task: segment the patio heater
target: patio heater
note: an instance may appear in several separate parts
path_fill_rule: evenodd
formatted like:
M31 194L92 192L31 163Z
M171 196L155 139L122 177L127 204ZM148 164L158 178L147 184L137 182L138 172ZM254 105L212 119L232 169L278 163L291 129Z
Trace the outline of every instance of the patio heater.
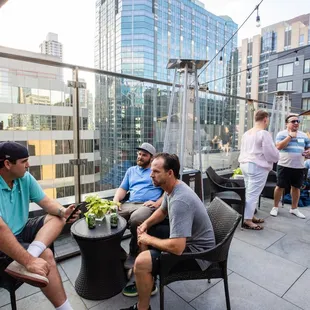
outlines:
M275 140L277 134L280 130L284 130L285 126L285 119L291 110L291 105L290 94L294 93L296 91L291 91L285 90L287 91L276 91L268 93L274 95L273 99L272 110L270 120L269 130L272 134L273 139Z
M170 59L167 65L167 69L174 69L174 76L169 106L167 122L164 140L164 152L172 153L173 152L178 153L180 161L180 179L184 179L183 177L185 173L185 168L189 168L185 162L186 158L186 154L191 153L193 159L195 155L195 138L197 139L198 159L199 165L201 191L198 196L203 200L202 166L201 147L200 109L198 93L198 79L197 70L201 69L208 61L206 60L180 59ZM180 121L180 131L176 133L179 135L176 143L181 143L176 152L172 144L174 139L169 139L169 135L171 134L173 116L177 116ZM173 115L173 107L176 97L176 93L175 91L177 85L180 91L179 93L183 92L182 102L180 102L179 113ZM190 120L191 118L194 125L196 120L196 135L189 135L187 124ZM182 84L176 84L178 74ZM192 152L188 152L190 141L192 144ZM192 111L189 112L189 107Z

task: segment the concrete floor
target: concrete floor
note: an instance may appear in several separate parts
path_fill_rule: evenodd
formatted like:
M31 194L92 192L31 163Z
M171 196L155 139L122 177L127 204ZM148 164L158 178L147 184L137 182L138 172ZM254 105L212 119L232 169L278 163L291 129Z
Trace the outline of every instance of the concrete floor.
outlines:
M232 309L239 310L257 309L266 310L282 309L280 310L310 309L310 296L309 292L310 274L310 208L302 208L301 211L307 216L305 220L299 219L288 213L289 205L280 210L277 218L271 217L269 213L272 205L272 200L262 198L262 204L257 216L265 218L265 230L261 231L240 230L238 227L230 249L228 266L229 270L229 285L231 305ZM226 308L223 281L213 280L209 285L205 279L199 281L175 282L166 287L165 292L166 310L198 309L222 310ZM115 310L134 304L137 298L129 298L119 294L107 300L95 301L83 299L76 294L74 284L80 268L80 255L62 262L58 265L69 300L75 310L89 309L96 310L102 309L109 310ZM17 291L18 309L45 310L54 309L39 289L25 284ZM0 310L11 310L8 293L0 288ZM159 298L158 294L151 298L152 310L159 309ZM128 240L124 240L122 245L128 249Z

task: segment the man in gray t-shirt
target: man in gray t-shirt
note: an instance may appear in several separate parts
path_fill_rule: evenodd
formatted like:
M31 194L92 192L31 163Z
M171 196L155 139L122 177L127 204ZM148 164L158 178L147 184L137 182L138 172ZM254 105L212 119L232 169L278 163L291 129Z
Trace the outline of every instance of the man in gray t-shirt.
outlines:
M156 291L153 277L159 272L159 258L161 251L169 252L173 254L180 255L184 252L198 252L210 249L215 246L215 239L212 225L206 209L202 202L192 189L178 179L180 166L179 160L177 156L166 153L160 153L155 155L151 167L151 177L154 185L159 186L165 191L164 198L161 206L146 220L137 228L138 242L141 252L136 259L134 268L136 283L127 287L123 290L123 294L127 296L139 296L139 300L137 304L122 310L132 310L140 308L143 309L151 309L149 305L151 293L153 295ZM204 270L209 266L208 262L200 260L184 262L177 266L183 270L195 270L196 268ZM169 218L169 226L161 224L167 221L167 215ZM132 291L137 290L135 294Z

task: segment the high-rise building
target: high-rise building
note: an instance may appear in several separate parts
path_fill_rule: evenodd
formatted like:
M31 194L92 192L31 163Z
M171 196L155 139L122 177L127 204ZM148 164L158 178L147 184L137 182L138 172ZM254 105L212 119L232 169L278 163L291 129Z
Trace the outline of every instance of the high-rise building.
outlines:
M110 0L96 0L96 9L95 67L104 70L167 82L173 82L173 70L167 70L168 59L193 59L212 60L219 51L218 56L205 68L198 72L200 84L210 81L209 90L232 94L232 84L219 78L234 70L232 53L237 46L237 37L232 38L227 45L223 47L237 29L237 26L229 16L217 16L207 11L201 1L193 0L148 0L142 1L124 0L120 1ZM154 143L158 150L162 150L164 127L159 135L160 139L154 142L154 133L159 131L157 119L166 120L167 116L170 93L167 88L120 78L115 80L102 76L96 76L96 115L101 134L101 146L103 162L110 163L113 159L113 150L125 139L134 155L134 148L142 142ZM209 95L207 105L204 98L201 104L201 114L205 125L212 125L212 130L225 124L232 127L235 119L233 114L230 100L219 96ZM161 103L165 103L159 113L158 109ZM224 119L224 114L234 119ZM156 97L156 107L152 106Z
M38 181L48 196L52 198L59 198L74 195L74 167L69 160L74 159L73 140L73 125L72 88L68 88L64 83L62 77L62 68L49 66L0 57L0 141L15 141L27 147L30 155L30 172ZM88 89L80 89L80 128L81 136L80 143L81 159L87 159L87 163L81 169L82 193L93 192L100 189L100 177L97 168L99 159L99 138L95 139L96 134L93 128L92 96ZM52 61L60 61L57 57L4 47L0 47L0 52L10 54Z
M284 54L283 51L290 51L310 44L310 29L309 24L310 18L310 14L306 14L265 27L261 29L261 34L249 39L243 39L242 44L239 48L239 71L243 71L239 76L239 84L238 95L250 98L272 103L272 96L267 93L278 90L268 86L270 78L269 71L274 59L278 58L277 53L281 53L282 58ZM240 130L246 130L249 124L247 122L247 105L243 103L239 107L237 114L237 121L240 122ZM295 89L290 82L285 90L291 90ZM299 96L299 102L294 105L301 107L301 96ZM290 56L294 61L296 54ZM274 85L274 74L272 74L273 83ZM301 58L303 58L303 52L301 52ZM292 69L290 74L293 75ZM280 60L278 64L282 64ZM266 106L268 108L272 106Z
M48 33L46 39L40 45L41 53L44 54L54 56L60 58L62 61L63 53L63 45L58 40L58 34L52 33Z

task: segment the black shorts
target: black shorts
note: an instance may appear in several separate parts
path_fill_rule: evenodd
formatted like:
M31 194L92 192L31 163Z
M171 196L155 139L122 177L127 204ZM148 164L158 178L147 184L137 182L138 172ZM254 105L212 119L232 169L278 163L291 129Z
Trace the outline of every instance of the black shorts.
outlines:
M46 216L44 215L45 216L41 216L28 219L27 223L23 229L19 234L15 236L19 243L26 249L27 249L30 244L35 238L38 232L42 227ZM4 253L0 251L0 270L3 270L14 260L8 256Z
M166 239L169 238L170 232L169 225L169 221L165 219L164 222L161 223L152 227L151 228L148 232L149 235L162 239ZM179 263L174 267L172 268L171 272L174 272L179 270L186 271L193 270L197 270L201 271L201 269L197 262L193 259L194 260L189 260L183 261ZM150 252L152 261L152 274L155 278L159 273L160 267L160 259L161 251L157 249L153 248L150 248ZM183 252L190 252L190 250L186 247L185 251Z
M277 168L277 186L281 188L287 188L290 186L292 186L296 188L301 188L302 185L304 180L304 169L302 168L303 169L290 168L278 165Z

